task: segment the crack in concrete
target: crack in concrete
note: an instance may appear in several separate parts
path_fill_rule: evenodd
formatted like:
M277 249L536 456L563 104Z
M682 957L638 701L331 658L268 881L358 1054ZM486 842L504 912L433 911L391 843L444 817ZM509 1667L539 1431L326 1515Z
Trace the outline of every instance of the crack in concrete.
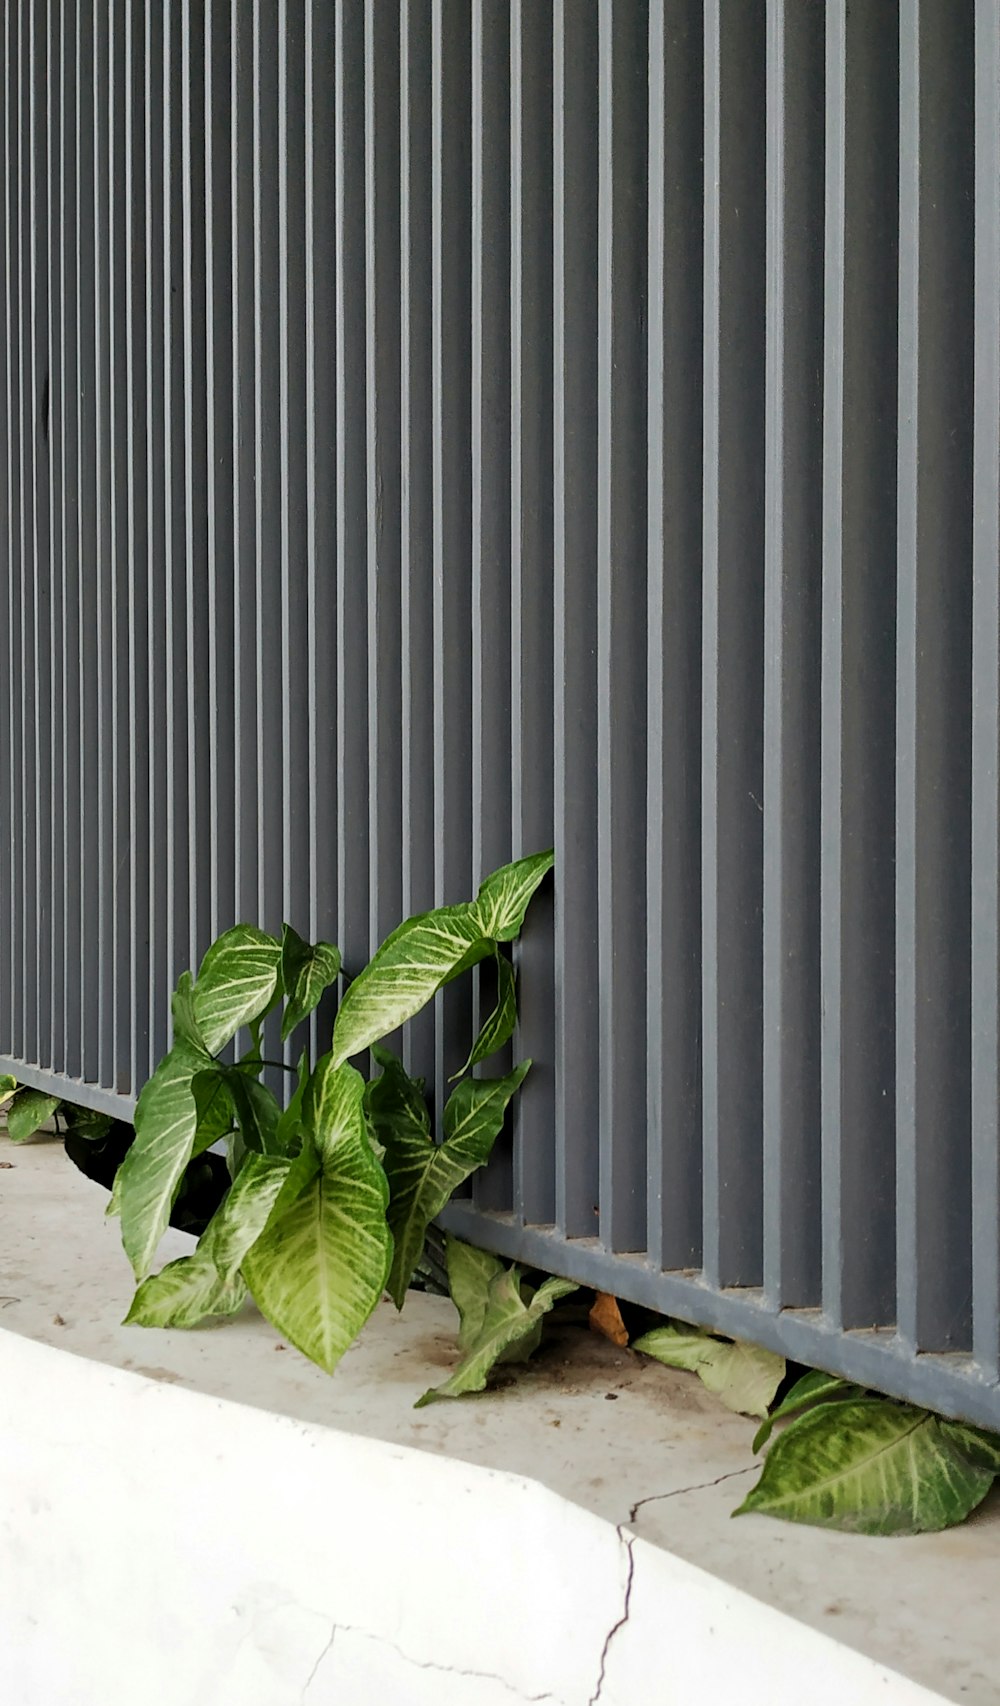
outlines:
M300 1706L304 1706L306 1696L316 1678L319 1668L333 1647L338 1631L338 1626L334 1624L328 1639L318 1655L303 1686L300 1697Z
M627 1521L617 1525L619 1539L626 1550L628 1561L622 1613L607 1633L602 1650L596 1687L589 1699L588 1706L599 1706L605 1682L609 1653L615 1639L629 1619L635 1571L634 1541L638 1536L628 1533L628 1525L635 1523L638 1512L643 1506L716 1486L725 1481L752 1473L758 1466L753 1464L742 1469L728 1472L709 1481L679 1488L657 1495L649 1495L636 1501L630 1509Z
M304 1705L306 1694L314 1681L321 1665L333 1646L338 1633L353 1634L389 1648L405 1663L419 1669L476 1680L493 1680L520 1701L536 1706L546 1702L554 1702L559 1706L558 1697L550 1692L526 1695L499 1674L444 1665L434 1661L422 1661L412 1656L388 1637L360 1627L334 1623L329 1639L315 1661L301 1693L300 1702Z
M598 1706L603 1690L609 1653L613 1642L620 1631L626 1624L629 1618L635 1567L634 1548L635 1536L626 1533L626 1527L624 1523L617 1525L618 1536L627 1553L627 1571L621 1615L608 1631L603 1644L596 1687L589 1699L588 1706Z
M639 1509L650 1503L664 1501L681 1495L711 1488L731 1479L740 1477L752 1473L760 1467L756 1463L739 1470L727 1472L709 1481L679 1488L657 1495L650 1495L640 1499L631 1507L627 1521L634 1524Z

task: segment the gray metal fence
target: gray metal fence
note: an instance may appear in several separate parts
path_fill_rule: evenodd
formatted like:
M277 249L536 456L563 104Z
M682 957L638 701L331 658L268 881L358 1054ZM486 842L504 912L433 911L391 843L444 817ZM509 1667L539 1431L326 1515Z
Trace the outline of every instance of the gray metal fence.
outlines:
M555 841L557 885L535 910L521 952L521 1053L536 1059L508 1142L449 1225L502 1251L966 1416L998 1424L998 747L1000 740L1000 11L992 0L231 0L4 0L0 380L0 1066L101 1107L127 1108L167 1040L169 988L218 931L239 917L340 940L350 970L404 913L467 895L487 868ZM467 1047L470 1012L457 995L409 1041L438 1084Z

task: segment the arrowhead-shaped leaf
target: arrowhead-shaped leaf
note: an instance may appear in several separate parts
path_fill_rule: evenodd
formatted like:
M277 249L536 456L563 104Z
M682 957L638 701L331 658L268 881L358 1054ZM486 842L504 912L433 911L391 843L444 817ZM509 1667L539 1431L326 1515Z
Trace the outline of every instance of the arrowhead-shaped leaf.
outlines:
M793 1385L780 1403L763 1421L752 1442L752 1450L757 1453L770 1436L776 1421L798 1414L814 1403L834 1398L863 1396L863 1389L822 1371L810 1370Z
M0 1074L0 1107L16 1094L18 1086L16 1078L9 1074Z
M737 1413L764 1418L785 1373L785 1359L776 1353L741 1342L725 1341L692 1328L671 1325L653 1330L633 1342L632 1348L647 1353L668 1366L696 1372L706 1387L729 1408Z
M500 1080L466 1080L450 1097L443 1116L445 1139L438 1147L432 1141L427 1110L422 1095L389 1051L378 1049L377 1058L384 1068L381 1077L369 1086L365 1103L378 1141L384 1147L384 1166L390 1189L389 1224L394 1239L394 1255L387 1287L398 1309L402 1307L408 1285L423 1249L428 1224L438 1215L458 1185L487 1160L503 1121L506 1106L528 1070L528 1061Z
M170 1210L187 1164L192 1156L199 1114L192 1086L193 1077L204 1070L203 1056L184 1041L178 1041L162 1061L140 1094L135 1113L136 1138L117 1173L115 1183L121 1218L123 1244L138 1280L147 1276L157 1247L169 1221Z
M484 881L476 901L437 909L405 921L390 935L345 993L334 1025L333 1058L337 1065L366 1049L418 1013L443 985L495 951L495 942L512 940L520 929L530 898L553 862L551 852L521 860L498 871Z
M995 1469L976 1465L953 1443L938 1417L876 1397L820 1404L799 1417L771 1445L759 1481L736 1513L757 1512L813 1525L872 1535L901 1535L940 1530L962 1521L983 1499L993 1482Z
M210 1316L231 1314L242 1305L247 1290L239 1272L243 1258L264 1228L291 1164L278 1158L249 1153L239 1175L209 1223L192 1255L175 1260L140 1284L125 1322L152 1327L191 1328Z
M7 1107L7 1125L8 1135L13 1142L22 1142L36 1134L52 1117L61 1104L60 1098L35 1089L21 1088Z
M195 1076L213 1069L210 1059L269 1006L277 988L281 949L276 940L249 925L240 925L224 933L207 951L193 986L187 973L180 979L174 1001L175 1024L180 1026L173 1047L145 1086L138 1101L135 1118L136 1138L116 1177L124 1246L138 1278L143 1279L149 1271L185 1169L200 1143L203 1148L216 1140L221 1113L203 1085L198 1101L191 1084Z
M263 1013L273 999L277 987L281 958L281 947L277 941L254 927L242 924L224 933L208 950L203 958L193 990L193 1013L208 1052L214 1056L246 1025Z
M384 1287L392 1256L392 1239L385 1221L389 1187L369 1142L363 1108L364 1082L354 1069L343 1064L335 1068L329 1055L315 1070L305 1102L303 1151L295 1161L265 1229L244 1260L244 1277L260 1310L285 1337L316 1364L331 1372L375 1308ZM289 1196L294 1174L297 1194Z
M517 1020L515 975L511 962L497 953L498 996L495 1007L483 1024L467 1060L454 1079L459 1079L475 1065L486 1059L505 1045L513 1035Z
M485 935L495 941L506 942L515 939L521 930L528 905L541 882L554 865L554 852L550 850L518 860L484 879L475 903Z
M535 1338L542 1319L558 1300L578 1289L574 1283L556 1278L547 1279L526 1304L523 1298L518 1270L513 1267L494 1276L489 1285L486 1306L481 1326L453 1373L441 1386L429 1390L417 1401L416 1408L436 1401L484 1390L491 1370L501 1359L508 1360L525 1341Z
M336 980L341 968L341 953L335 945L323 942L312 945L303 940L287 922L283 932L281 967L281 979L287 1002L282 1021L282 1041L286 1040L300 1023L314 1011L326 989Z

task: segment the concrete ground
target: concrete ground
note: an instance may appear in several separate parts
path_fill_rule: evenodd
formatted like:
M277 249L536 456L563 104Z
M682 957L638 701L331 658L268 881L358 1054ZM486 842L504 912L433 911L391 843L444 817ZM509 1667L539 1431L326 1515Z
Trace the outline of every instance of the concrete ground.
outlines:
M115 1223L102 1217L107 1194L76 1171L57 1143L41 1140L16 1148L0 1136L0 1328L145 1377L302 1420L533 1478L559 1494L963 1706L996 1706L1000 1693L996 1600L1000 1576L1000 1497L994 1494L967 1524L946 1534L899 1540L853 1538L750 1516L730 1519L757 1472L750 1447L755 1425L726 1411L691 1375L674 1372L572 1325L555 1331L532 1364L507 1374L499 1391L414 1412L415 1398L442 1379L455 1360L455 1315L449 1300L413 1293L402 1316L384 1302L332 1379L307 1363L249 1308L233 1322L187 1334L120 1326L133 1287ZM193 1248L189 1238L170 1232L161 1251L164 1261Z

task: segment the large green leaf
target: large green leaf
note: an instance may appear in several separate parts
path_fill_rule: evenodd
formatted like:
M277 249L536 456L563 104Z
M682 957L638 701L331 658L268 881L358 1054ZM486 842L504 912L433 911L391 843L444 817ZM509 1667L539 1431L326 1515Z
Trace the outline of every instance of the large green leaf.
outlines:
M170 1263L139 1286L125 1323L154 1327L191 1328L210 1316L231 1314L242 1305L247 1290L238 1270L246 1253L263 1230L290 1167L288 1161L249 1153L242 1169L203 1234L194 1253Z
M50 1120L61 1105L60 1098L35 1089L21 1088L9 1104L7 1110L7 1128L10 1139L15 1142L22 1142L33 1136Z
M277 989L281 950L277 941L249 925L240 925L224 933L206 952L195 984L183 973L174 996L175 1043L140 1094L135 1117L136 1139L116 1177L124 1246L138 1279L146 1278L187 1165L198 1149L216 1140L222 1108L214 1108L204 1084L197 1100L191 1083L196 1075L213 1070L210 1059L268 1007Z
M486 1059L505 1045L513 1035L517 1020L515 973L511 963L498 952L497 961L498 995L495 1007L484 1022L467 1060L454 1079L459 1079L475 1065Z
M444 984L460 971L493 952L493 943L482 934L478 916L469 904L435 910L406 921L393 932L347 989L338 1010L333 1033L333 1058L338 1065L390 1033L421 1010Z
M443 1112L444 1140L439 1146L432 1141L427 1110L422 1094L394 1057L382 1048L375 1055L384 1068L380 1078L370 1084L365 1102L376 1137L384 1150L384 1166L390 1189L389 1224L394 1239L394 1255L387 1288L399 1309L423 1249L428 1224L439 1214L456 1188L487 1160L502 1123L507 1104L527 1072L530 1062L524 1063L507 1076L497 1080L467 1080L454 1091Z
M193 990L193 1014L207 1050L214 1057L234 1037L239 1029L263 1013L274 997L278 982L281 959L281 947L278 941L254 927L243 924L227 931L210 947L203 958Z
M461 1351L467 1351L481 1332L487 1309L490 1284L504 1271L502 1261L492 1253L478 1249L448 1234L446 1238L446 1256L449 1291L460 1317L458 1343Z
M9 1074L0 1074L0 1106L10 1100L16 1093L18 1086L18 1082L15 1077Z
M283 933L281 967L281 979L287 1002L282 1021L282 1041L286 1040L300 1023L314 1011L326 989L336 980L341 968L341 953L335 945L323 941L311 946L286 922Z
M287 1339L318 1365L331 1372L375 1308L387 1280L392 1254L392 1240L385 1220L389 1187L368 1139L363 1107L364 1081L351 1066L334 1067L329 1055L316 1068L303 1106L303 1145L262 1234L243 1261L244 1277L260 1310Z
M862 1396L864 1390L837 1377L818 1370L810 1370L793 1384L783 1399L765 1419L755 1435L751 1449L757 1453L770 1437L775 1422L799 1413L810 1405L835 1397Z
M737 1413L764 1418L785 1373L785 1359L776 1353L745 1343L722 1340L693 1328L671 1325L651 1331L633 1342L632 1348L647 1353L668 1366L697 1373L705 1386L729 1408Z
M180 1039L161 1062L139 1096L135 1116L136 1139L123 1161L115 1180L121 1220L123 1244L137 1278L142 1280L149 1272L158 1245L169 1220L170 1211L186 1167L191 1158L198 1124L198 1109L192 1087L194 1075L204 1070L203 1056Z
M389 1034L421 1010L443 985L495 951L496 942L514 939L520 929L530 898L552 864L552 853L545 853L508 865L485 880L475 901L433 910L405 921L390 935L346 991L334 1024L333 1057L337 1065Z
M857 1400L823 1403L799 1416L771 1445L759 1481L736 1513L757 1512L808 1524L873 1535L903 1535L944 1529L963 1520L984 1498L994 1480L994 1469L974 1464L952 1441L939 1419L927 1412L868 1396Z
M554 854L552 849L521 859L498 870L485 879L480 888L475 905L479 914L484 935L496 941L503 942L514 940L521 930L528 905L541 882L554 865Z
M502 1359L508 1360L524 1341L536 1338L541 1319L559 1299L578 1289L573 1282L551 1277L525 1302L518 1270L513 1267L494 1276L489 1285L486 1306L481 1325L449 1379L441 1385L426 1392L417 1402L417 1408L439 1400L484 1390L491 1370Z

